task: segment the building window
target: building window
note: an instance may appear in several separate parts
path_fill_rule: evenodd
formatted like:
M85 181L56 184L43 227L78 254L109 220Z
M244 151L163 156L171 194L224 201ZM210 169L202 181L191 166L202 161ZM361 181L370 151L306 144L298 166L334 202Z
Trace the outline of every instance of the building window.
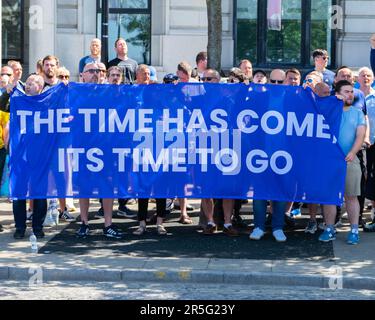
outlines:
M102 33L102 28L103 14L108 13L108 41L107 54L108 60L113 60L116 56L114 49L114 44L117 39L121 37L127 41L129 53L129 57L135 60L139 63L150 64L151 60L151 0L113 0L105 1L97 0L98 14L98 37L101 37ZM105 2L108 6L108 10L105 10Z
M23 45L22 33L23 27L23 20L22 16L23 8L23 0L2 0L2 57L3 63L9 60L16 60L22 62L23 58L23 51L22 53Z
M296 66L302 68L307 68L312 64L311 53L316 48L326 49L331 56L331 68L335 65L334 52L334 35L330 27L330 7L334 4L334 0L234 0L236 17L235 22L235 54L236 64L243 59L250 59L256 66L266 68Z

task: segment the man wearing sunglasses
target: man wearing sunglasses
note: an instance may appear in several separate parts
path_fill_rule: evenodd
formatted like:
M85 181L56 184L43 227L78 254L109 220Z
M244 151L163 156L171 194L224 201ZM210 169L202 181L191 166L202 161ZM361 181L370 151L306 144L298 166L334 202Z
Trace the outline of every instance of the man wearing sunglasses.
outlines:
M315 67L311 70L306 73L303 78L305 78L307 74L311 73L312 71L316 71L322 73L323 75L323 82L327 83L330 87L332 89L334 81L335 75L335 73L330 70L327 69L327 68L329 61L329 56L327 51L322 49L317 49L313 52L312 56L314 61Z
M116 226L112 224L113 199L103 199L104 221L104 226L103 233L105 237L113 239L121 239L125 234ZM75 235L79 238L85 238L89 235L90 231L88 223L89 219L89 207L90 203L89 199L79 199L80 207L80 214L82 223L79 229ZM83 83L89 83L98 84L99 80L100 69L97 63L89 63L84 67L84 72L81 74Z
M5 80L8 76L8 82L6 86L2 90L0 97L0 110L2 111L9 112L10 94L16 86L20 91L24 91L24 83L20 80L22 75L22 67L20 63L16 61L9 61L7 66L3 66L1 69L1 75Z
M3 66L1 69L1 75L4 76L2 75L7 75L8 77L12 77L13 75L13 69L9 66Z
M283 85L286 78L286 75L284 71L280 69L275 69L271 72L269 82L271 84L279 85Z

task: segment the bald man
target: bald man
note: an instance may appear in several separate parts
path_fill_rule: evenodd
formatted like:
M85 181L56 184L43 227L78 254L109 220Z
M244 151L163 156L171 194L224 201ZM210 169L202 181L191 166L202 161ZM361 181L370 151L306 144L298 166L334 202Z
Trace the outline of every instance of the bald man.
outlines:
M79 65L79 73L82 73L86 64L94 62L99 63L101 62L101 50L102 46L101 44L101 40L97 38L95 38L91 41L90 48L90 55L84 57L80 60Z

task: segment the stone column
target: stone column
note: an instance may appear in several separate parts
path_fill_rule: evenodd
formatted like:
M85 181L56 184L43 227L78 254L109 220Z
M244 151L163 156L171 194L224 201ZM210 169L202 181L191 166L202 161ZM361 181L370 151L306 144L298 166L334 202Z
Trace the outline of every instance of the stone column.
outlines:
M30 72L35 71L35 65L38 60L49 54L55 54L56 23L56 0L30 0L29 14L25 20L29 27L29 54Z

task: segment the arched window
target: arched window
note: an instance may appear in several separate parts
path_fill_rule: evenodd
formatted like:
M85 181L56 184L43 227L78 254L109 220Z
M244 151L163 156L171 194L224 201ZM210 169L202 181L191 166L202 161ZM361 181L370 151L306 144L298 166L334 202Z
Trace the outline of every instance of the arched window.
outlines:
M335 52L334 31L331 27L331 9L335 2L331 0L234 0L235 9L235 58L237 63L242 59L249 59L258 67L271 68L277 66L296 66L304 69L311 65L311 54L313 50L318 48L325 49L329 52L331 59L331 67L335 67Z

